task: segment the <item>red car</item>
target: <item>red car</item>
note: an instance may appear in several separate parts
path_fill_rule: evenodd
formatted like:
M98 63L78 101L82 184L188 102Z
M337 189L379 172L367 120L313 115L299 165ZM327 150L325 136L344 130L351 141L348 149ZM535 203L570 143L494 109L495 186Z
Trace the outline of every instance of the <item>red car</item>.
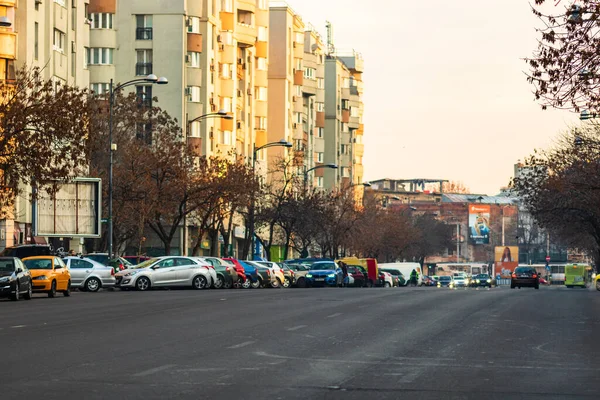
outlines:
M246 276L244 268L239 262L237 259L231 258L223 258L223 260L230 262L234 264L234 267L238 276L238 283L242 283L246 281Z
M354 266L349 266L347 267L348 271L348 274L352 276L353 279L354 277L354 286L356 286L361 287L366 286L366 279L364 273L358 267Z

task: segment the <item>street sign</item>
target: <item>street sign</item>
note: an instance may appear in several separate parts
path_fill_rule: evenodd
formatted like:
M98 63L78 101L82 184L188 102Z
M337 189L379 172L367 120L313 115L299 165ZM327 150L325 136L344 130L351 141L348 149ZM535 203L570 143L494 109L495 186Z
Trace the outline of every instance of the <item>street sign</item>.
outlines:
M546 256L545 258L546 262L549 262L551 260L550 256Z
M545 269L548 271L552 270L550 269L552 268L548 265L546 265Z

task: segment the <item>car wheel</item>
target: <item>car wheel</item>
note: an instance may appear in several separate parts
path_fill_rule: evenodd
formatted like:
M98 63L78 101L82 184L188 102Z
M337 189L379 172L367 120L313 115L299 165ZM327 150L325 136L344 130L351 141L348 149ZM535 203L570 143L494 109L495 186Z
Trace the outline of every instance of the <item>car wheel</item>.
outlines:
M511 283L511 284L510 288L513 289L515 289L516 286L515 285Z
M301 277L303 278L299 278L296 282L296 287L301 288L306 288L306 282L305 278ZM600 284L598 289L599 291L600 289Z
M28 284L28 289L24 296L25 299L27 300L31 300L32 298L32 293L33 295L32 288L32 283L30 280Z
M192 283L192 287L197 290L199 290L208 288L208 282L205 276L202 275L198 275L193 278Z
M233 286L233 282L230 278L229 280L224 280L222 288L225 289L231 289Z
M16 285L15 292L14 294L11 294L11 300L15 301L19 301L20 299L20 289L19 285Z
M145 277L141 277L137 279L135 286L138 291L145 291L149 289L150 289L151 285L149 278Z
M596 288L599 292L600 290L600 280L597 280L596 283Z
M52 281L51 286L51 288L49 292L48 293L48 297L50 298L54 298L56 294L56 281Z
M366 285L368 288L372 288L373 287L373 283L372 280L368 280Z
M279 279L276 278L273 282L272 280L270 284L272 288L279 288L281 286L280 283Z
M289 278L287 277L286 276L282 285L285 288L289 288L291 286L291 282Z
M262 283L260 279L258 279L254 282L251 282L251 286L253 289L257 289L261 287L262 285Z
M385 282L384 287L387 288L391 287L390 283L389 282Z
M223 288L224 283L224 279L222 275L218 274L217 277L217 278L213 285L215 289L219 289Z
M536 285L535 288L537 290L539 290L539 285Z
M85 290L91 292L97 292L100 288L100 282L97 278L93 277L91 277L85 282L84 287Z
M251 288L251 285L252 283L248 277L241 285L242 288L247 289Z
M71 281L69 280L67 284L67 289L64 291L63 292L64 297L70 297L71 293Z

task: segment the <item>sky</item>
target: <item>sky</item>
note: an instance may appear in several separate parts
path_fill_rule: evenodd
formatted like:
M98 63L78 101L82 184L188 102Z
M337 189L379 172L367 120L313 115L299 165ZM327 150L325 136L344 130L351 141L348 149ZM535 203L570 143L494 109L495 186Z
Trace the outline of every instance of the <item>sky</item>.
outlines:
M578 123L577 115L565 110L542 110L532 95L533 87L526 80L525 73L528 69L522 58L531 56L536 47L538 19L531 13L528 0L437 0L419 1L391 0L369 1L345 0L287 0L289 6L300 15L305 23L312 23L326 39L325 20L332 22L335 47L340 50L354 49L363 55L365 66L364 74L365 180L388 179L445 179L461 183L473 193L493 195L508 184L514 172L514 164L532 154L534 150L551 147L561 132Z

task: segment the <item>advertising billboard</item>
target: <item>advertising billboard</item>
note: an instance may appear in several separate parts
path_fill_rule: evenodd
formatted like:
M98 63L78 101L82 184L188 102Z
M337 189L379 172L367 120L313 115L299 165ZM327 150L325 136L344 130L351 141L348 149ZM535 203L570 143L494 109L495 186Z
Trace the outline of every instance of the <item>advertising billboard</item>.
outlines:
M518 246L495 246L495 277L501 276L499 277L506 279L510 278L513 271L518 265L518 259L519 251Z
M478 204L469 204L469 239L475 244L489 244L490 234L490 205Z

